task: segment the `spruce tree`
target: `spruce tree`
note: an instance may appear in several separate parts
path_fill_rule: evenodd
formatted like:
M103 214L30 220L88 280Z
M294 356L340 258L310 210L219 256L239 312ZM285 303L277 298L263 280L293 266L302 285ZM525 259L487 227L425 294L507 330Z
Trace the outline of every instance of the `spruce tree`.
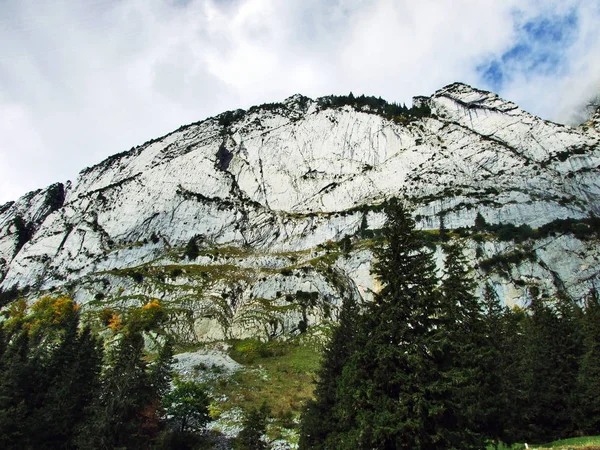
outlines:
M559 315L557 309L534 297L529 308L531 314L526 322L527 350L527 369L525 373L525 386L528 398L524 414L528 425L525 431L524 438L529 442L543 443L568 436L573 430L571 403L575 392L576 366L569 352L573 351L575 335L568 331L564 322L568 319Z
M146 369L147 364L144 358L144 341L141 332L136 330L128 330L118 335L118 343L109 353L108 367L102 376L100 394L91 405L89 415L85 425L80 428L80 434L77 441L79 449L109 449L121 447L142 448L147 445L149 437L145 434L146 410L154 405L149 378Z
M98 393L98 380L102 357L100 346L88 327L79 330L79 315L74 315L66 326L62 340L45 365L41 367L48 375L48 385L43 395L43 402L37 406L29 420L30 440L32 446L39 449L68 448L75 448L74 438L77 427L83 423L85 416L85 410L92 400Z
M314 393L314 400L309 401L303 413L300 431L299 446L301 450L324 450L331 447L330 442L335 440L335 436L343 431L342 422L333 414L337 399L336 394L338 380L342 374L342 370L355 349L358 328L359 314L359 306L352 297L347 297L343 302L339 317L339 324L334 328L330 342L325 350L318 376Z
M199 253L199 249L198 245L196 241L196 236L195 236L191 238L190 239L186 245L184 252L184 256L188 258L190 260L194 260L198 257Z
M482 299L484 336L484 343L482 347L481 374L479 394L479 407L481 412L479 424L481 432L491 440L496 447L501 442L509 445L515 443L518 436L522 436L520 430L523 424L523 408L525 404L523 378L526 363L524 349L524 337L522 328L525 317L521 309L511 310L501 304L500 298L488 282L484 287L484 291Z
M373 267L383 286L370 307L361 326L364 336L359 339L359 345L345 366L337 391L336 415L350 426L350 430L340 435L335 448L427 449L472 448L472 441L466 429L464 412L456 407L456 382L452 368L453 344L444 301L438 289L434 263L430 252L426 251L423 240L414 230L414 222L406 208L398 200L391 200L386 207L387 222L382 232L385 243L376 249L376 260Z
M498 330L500 357L499 361L500 370L499 374L501 382L497 389L501 397L502 422L500 423L501 441L507 444L511 444L515 442L530 442L524 428L527 424L528 392L527 375L529 368L529 360L527 326L529 318L523 309L517 306L511 308L505 307L503 312L501 325Z
M563 291L559 291L555 305L558 320L556 325L555 340L556 369L555 374L558 385L556 389L557 401L556 425L558 437L572 436L579 428L576 418L579 409L577 392L578 392L577 378L579 373L579 367L583 354L583 335L582 331L583 323L583 313L581 307Z
M457 243L444 245L445 259L445 275L441 284L443 303L441 315L445 320L443 326L446 330L449 343L447 351L448 364L445 369L451 377L455 387L452 394L454 407L462 412L463 440L463 448L467 446L484 447L486 439L483 435L484 430L482 424L486 412L483 408L481 394L481 382L485 375L484 360L486 356L486 339L482 308L478 298L474 294L475 287L466 258Z
M506 403L501 386L503 382L501 351L503 336L503 309L499 299L491 285L486 283L482 299L484 344L483 344L480 364L481 370L481 387L479 391L479 398L478 405L481 414L478 423L480 430L496 445L504 438L503 431L503 420Z
M583 319L583 346L584 352L581 362L580 371L578 377L578 385L580 412L578 416L581 431L585 434L594 435L600 433L600 301L595 290L587 297Z
M26 329L14 330L14 339L8 346L1 360L2 371L0 381L0 448L7 449L22 449L27 440L26 420L31 409L29 400L31 391L30 376L31 367L29 363L29 337Z

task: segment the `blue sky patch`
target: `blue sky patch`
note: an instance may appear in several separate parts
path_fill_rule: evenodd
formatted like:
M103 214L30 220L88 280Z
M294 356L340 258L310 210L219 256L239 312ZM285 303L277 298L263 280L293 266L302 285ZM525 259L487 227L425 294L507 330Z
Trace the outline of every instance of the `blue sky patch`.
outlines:
M575 9L564 15L542 15L524 22L516 21L517 41L502 54L493 58L478 66L477 70L485 84L495 91L501 90L505 82L517 75L523 75L527 78L532 75L546 75L560 73L566 71L566 51L576 40L578 29L578 17Z

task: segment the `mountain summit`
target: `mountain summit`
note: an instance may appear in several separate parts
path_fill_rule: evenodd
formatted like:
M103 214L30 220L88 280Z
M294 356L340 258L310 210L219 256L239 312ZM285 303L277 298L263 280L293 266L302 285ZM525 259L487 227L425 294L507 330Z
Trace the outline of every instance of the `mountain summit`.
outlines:
M159 297L169 308L176 330L185 340L208 339L258 333L276 334L298 332L329 317L334 317L343 297L349 295L369 301L378 284L370 274L371 244L384 220L380 204L394 195L412 204L419 229L430 231L433 246L448 238L461 240L481 280L489 279L506 302L525 302L533 295L552 295L559 289L578 299L585 294L597 278L598 246L595 217L600 211L600 130L595 126L570 127L543 120L492 93L455 82L427 97L415 97L411 109L370 97L325 97L313 100L298 94L278 103L229 112L186 126L81 171L76 182L59 183L0 206L0 287L7 298L18 289L33 297L47 291L64 291L93 309L115 304L124 307Z

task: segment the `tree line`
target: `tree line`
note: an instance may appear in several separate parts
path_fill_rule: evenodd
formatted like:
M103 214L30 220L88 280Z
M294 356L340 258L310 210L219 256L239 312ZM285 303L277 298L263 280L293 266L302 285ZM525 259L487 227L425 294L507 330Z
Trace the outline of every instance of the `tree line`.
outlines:
M351 106L360 110L372 112L379 114L387 118L403 123L420 118L431 116L431 108L425 103L409 108L406 105L393 102L388 102L380 97L368 96L363 95L355 96L351 91L348 95L337 96L333 95L319 98L319 104L323 107L330 107L335 108L345 106Z
M159 302L155 301L123 314L107 309L99 313L100 327L94 327L82 322L78 305L68 297L43 297L29 308L23 299L11 303L4 313L4 319L0 327L0 449L94 449L197 448L201 438L194 431L202 430L208 421L208 398L202 386L192 381L173 379L171 372L172 345L169 339L157 333L166 318ZM152 335L155 339L151 345L147 341Z
M307 405L301 422L300 449L482 449L501 442L511 444L516 442L545 443L559 438L600 433L600 301L593 290L581 306L562 292L552 301L544 301L535 288L530 291L531 303L525 308L503 306L491 285L486 286L481 296L475 295L476 287L461 248L451 242L444 245L445 260L443 277L437 277L432 250L425 245L422 234L415 232L413 219L400 201L392 200L386 205L387 223L382 231L383 240L375 250L374 273L383 285L371 304L360 305L350 298L344 300L337 326L324 355L313 399Z

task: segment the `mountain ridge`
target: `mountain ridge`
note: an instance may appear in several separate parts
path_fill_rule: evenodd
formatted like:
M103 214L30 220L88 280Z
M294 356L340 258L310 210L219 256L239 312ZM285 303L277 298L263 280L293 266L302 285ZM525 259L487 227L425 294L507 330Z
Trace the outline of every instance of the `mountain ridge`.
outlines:
M190 294L201 306L192 326L196 336L217 336L200 316L228 291L227 314L235 318L239 308L259 310L254 298L268 299L288 333L300 319L317 325L324 317L327 303L335 309L346 291L367 302L378 283L370 275L368 241L385 220L380 205L387 198L398 195L411 203L420 230L459 230L473 227L479 214L487 223L537 227L568 218L581 221L600 213L600 134L595 126L570 127L542 120L495 94L455 82L426 97L415 97L411 110L373 97L333 96L313 100L297 94L282 102L227 112L188 125L82 170L74 183L69 182L33 192L0 207L0 287L4 290L29 288L32 295L53 290L66 291L85 304L101 297L121 304L155 296L176 303ZM509 279L494 275L496 288L508 302L526 302L528 285L536 281L549 296L556 290L553 271L562 282L574 280L571 295L583 295L597 277L593 264L598 253L596 244L561 236L535 247L536 261L522 274L526 259L515 265ZM522 243L497 241L493 236L482 243L458 234L474 263L519 250ZM287 313L285 295L298 292L318 292L318 308L295 300ZM183 246L195 239L205 253L192 261L183 256ZM568 261L565 274L554 259L568 248L580 255ZM192 271L194 267L205 275L187 273L187 281L167 278L167 271ZM352 250L347 256L335 245L347 236L353 236ZM307 279L292 283L283 272L295 274L305 267ZM140 283L127 274L147 270ZM331 280L342 279L343 290ZM321 258L333 260L321 267ZM480 269L481 280L490 276Z

